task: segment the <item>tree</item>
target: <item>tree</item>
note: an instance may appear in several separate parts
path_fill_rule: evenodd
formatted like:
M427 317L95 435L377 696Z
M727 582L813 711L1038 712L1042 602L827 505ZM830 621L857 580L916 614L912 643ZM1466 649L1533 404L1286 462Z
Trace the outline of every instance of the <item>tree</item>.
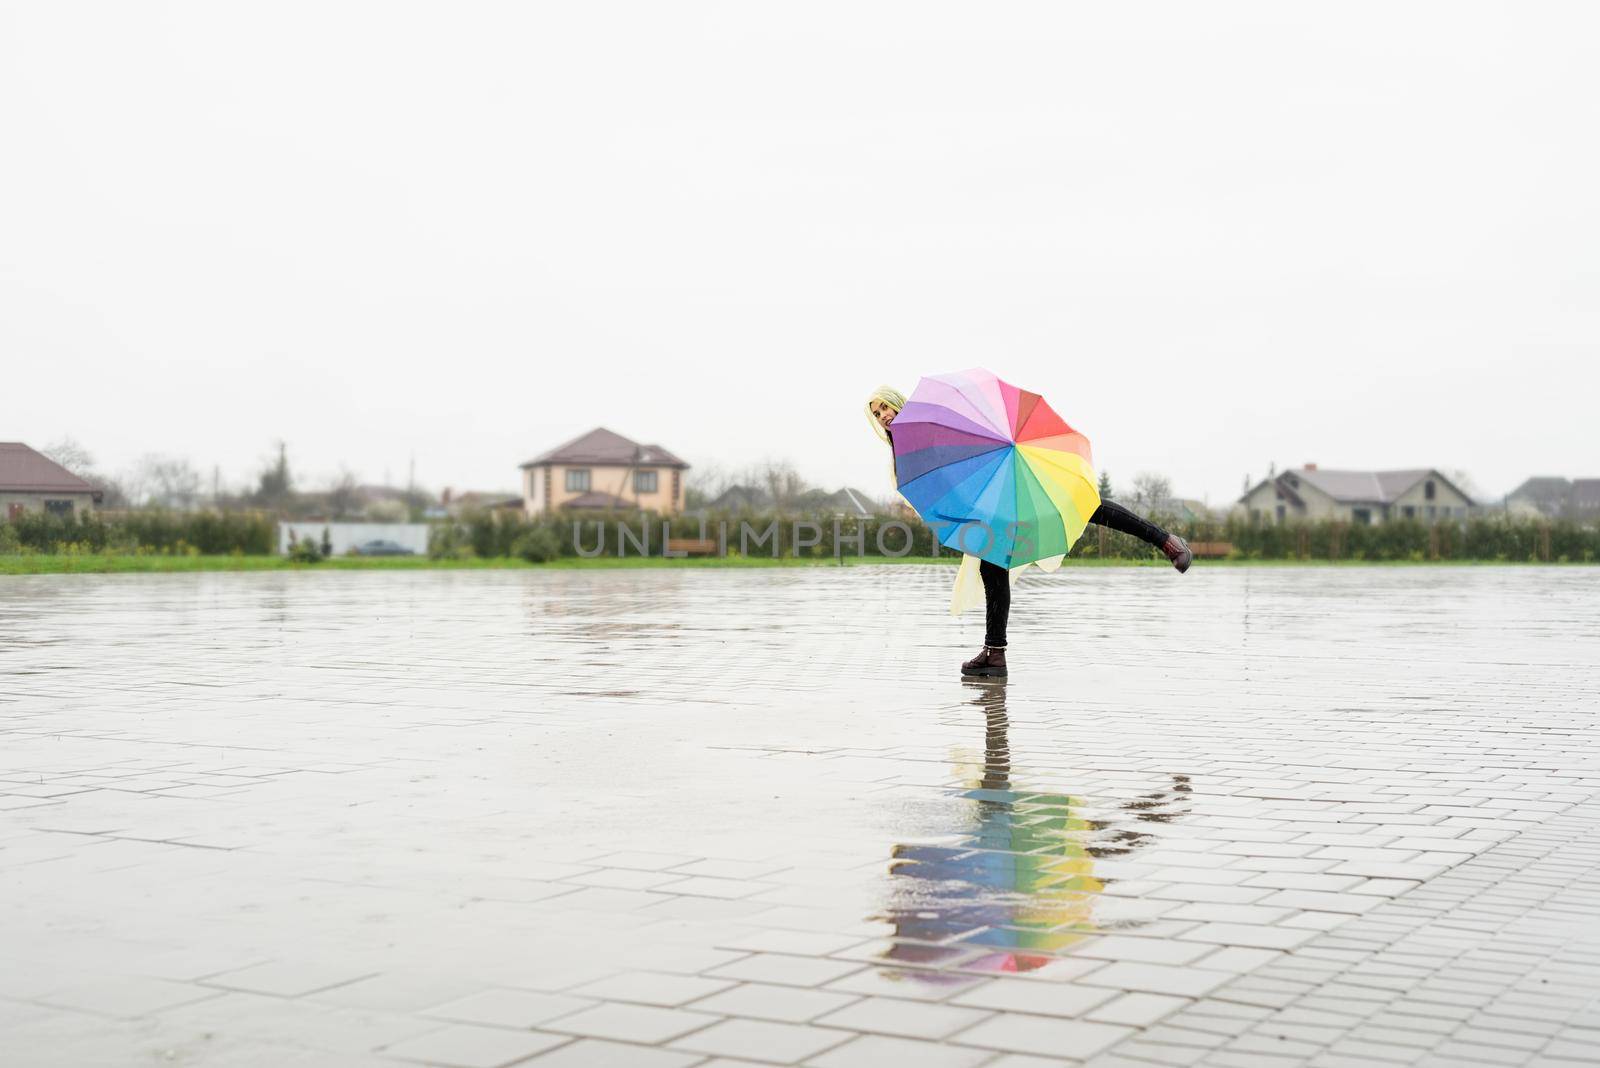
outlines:
M694 468L688 477L685 487L685 507L690 509L703 507L719 497L735 483L734 475L719 464L712 463Z
M257 503L273 507L282 507L287 504L293 492L293 481L286 453L286 443L280 440L277 444L277 458L269 462L259 473L259 483L255 498Z
M1142 472L1133 478L1133 499L1136 504L1146 509L1150 509L1163 505L1172 499L1171 481L1165 476L1151 472Z
M347 469L341 469L340 474L330 481L327 497L328 507L334 519L349 517L358 513L361 500L356 476Z
M1113 500L1113 488L1107 472L1103 471L1099 474L1098 494L1101 500Z
M132 490L130 495L137 504L185 510L192 509L198 505L202 493L203 479L186 458L147 453L137 462L129 479Z
M785 460L766 460L755 469L756 484L765 488L776 507L780 509L787 508L810 488L790 462Z
M1452 483L1476 504L1483 504L1488 498L1467 471L1460 469L1454 469L1445 473Z
M122 482L99 471L95 466L93 458L89 451L71 437L64 437L41 450L43 454L101 491L102 495L100 503L107 507L125 507L130 503L129 496Z
M44 455L80 477L84 477L84 472L94 470L94 463L92 455L72 437L64 437L40 451Z

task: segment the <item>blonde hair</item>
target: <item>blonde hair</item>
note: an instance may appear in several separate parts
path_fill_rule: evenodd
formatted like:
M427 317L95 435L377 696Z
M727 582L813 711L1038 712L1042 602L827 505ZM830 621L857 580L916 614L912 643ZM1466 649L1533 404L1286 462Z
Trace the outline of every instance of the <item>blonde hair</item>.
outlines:
M899 391L888 386L880 386L869 395L865 404L865 409L869 422L880 439L886 442L889 440L888 433L873 413L871 407L873 402L879 402L889 407L897 414L905 408L907 401L906 396Z

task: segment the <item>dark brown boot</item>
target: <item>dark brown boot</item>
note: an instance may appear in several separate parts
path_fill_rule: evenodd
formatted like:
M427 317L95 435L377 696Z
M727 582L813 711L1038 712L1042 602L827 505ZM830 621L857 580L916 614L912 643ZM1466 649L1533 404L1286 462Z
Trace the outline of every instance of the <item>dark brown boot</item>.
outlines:
M1186 541L1175 534L1169 534L1161 546L1162 550L1178 572L1183 573L1187 571L1192 563L1193 555Z
M968 677L1007 677L1007 669L1004 648L993 648L986 646L977 656L961 665L962 675Z

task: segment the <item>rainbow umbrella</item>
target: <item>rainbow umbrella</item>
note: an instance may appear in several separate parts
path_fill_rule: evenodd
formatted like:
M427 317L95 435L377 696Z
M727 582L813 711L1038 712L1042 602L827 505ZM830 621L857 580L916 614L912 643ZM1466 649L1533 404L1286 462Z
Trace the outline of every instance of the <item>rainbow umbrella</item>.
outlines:
M1100 502L1088 439L1070 427L1039 394L1014 387L984 369L923 377L892 424L891 433L898 488L945 546L1008 568L1066 554L1081 534Z

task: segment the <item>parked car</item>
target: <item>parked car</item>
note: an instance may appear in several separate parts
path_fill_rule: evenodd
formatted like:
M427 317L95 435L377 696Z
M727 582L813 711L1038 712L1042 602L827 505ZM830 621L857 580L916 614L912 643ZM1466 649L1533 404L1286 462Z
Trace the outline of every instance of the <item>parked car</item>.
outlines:
M351 550L355 555L370 556L388 556L415 555L414 551L390 540L378 539L360 544Z

